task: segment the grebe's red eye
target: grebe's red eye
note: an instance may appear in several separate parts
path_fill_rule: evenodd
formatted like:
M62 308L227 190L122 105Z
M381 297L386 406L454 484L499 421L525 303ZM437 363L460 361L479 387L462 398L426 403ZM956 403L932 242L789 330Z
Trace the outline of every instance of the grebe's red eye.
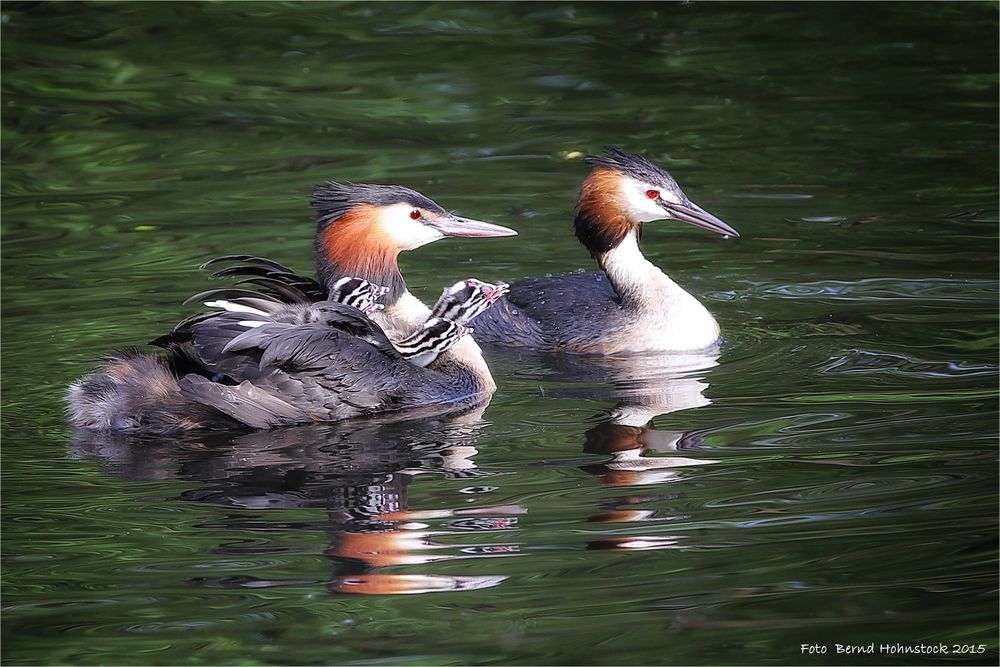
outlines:
M415 209L410 212L409 217L414 220L421 218L421 212Z
M659 191L654 189L650 189L645 192L645 195L650 199L657 199L660 195Z

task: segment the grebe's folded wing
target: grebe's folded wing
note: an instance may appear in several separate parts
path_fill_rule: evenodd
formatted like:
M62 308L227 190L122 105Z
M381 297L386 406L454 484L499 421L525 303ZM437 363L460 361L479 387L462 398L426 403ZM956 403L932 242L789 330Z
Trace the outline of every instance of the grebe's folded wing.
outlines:
M334 302L325 301L308 304L279 304L262 301L267 307L259 306L256 299L233 295L234 290L218 290L211 294L231 297L207 302L224 310L197 314L178 324L170 333L151 342L175 353L181 373L194 372L210 377L217 374L236 382L255 379L266 373L275 355L286 356L324 337L330 339L326 347L341 344L346 347L350 338L356 338L388 354L398 356L390 341L379 326L355 308ZM261 355L271 355L265 362ZM318 357L313 363L323 363Z
M540 349L560 349L564 344L589 331L598 335L613 323L620 308L620 301L612 286L603 274L591 272L573 272L544 277L519 279L511 283L508 294L475 320L476 341Z
M369 338L354 335L343 330L320 324L294 325L279 323L267 323L244 332L232 339L223 354L257 364L255 369L244 368L245 374L254 376L237 383L214 382L200 375L186 375L179 383L183 395L213 408L251 427L265 428L306 421L329 421L446 402L458 397L458 390L452 387L453 380L441 372L416 366L401 357L383 335Z
M234 337L222 349L223 353L245 352L255 349L261 351L259 365L262 372L268 367L285 367L306 370L323 367L339 361L346 355L357 353L360 346L368 346L395 360L403 360L383 332L376 325L371 328L348 330L321 324L290 324L265 322Z
M183 396L199 403L213 408L237 421L253 428L270 428L308 421L308 416L304 411L270 392L259 389L248 381L235 385L221 384L199 375L190 374L179 379L177 383Z

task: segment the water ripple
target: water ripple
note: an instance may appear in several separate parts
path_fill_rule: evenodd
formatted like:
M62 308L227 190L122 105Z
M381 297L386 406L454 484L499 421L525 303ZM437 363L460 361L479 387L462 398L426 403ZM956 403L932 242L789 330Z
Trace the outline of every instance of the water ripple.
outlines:
M949 303L956 302L995 302L998 297L998 287L996 281L982 280L956 280L937 278L903 280L890 278L871 278L854 281L837 281L833 280L775 285L756 285L751 289L756 298L809 299L822 299L834 301L857 301L861 302L910 300L917 299L924 301Z
M979 364L968 362L944 360L923 360L913 355L858 349L850 349L842 356L834 357L820 369L820 373L833 373L867 375L885 374L903 377L912 376L930 379L957 377L993 376L997 374L998 366L993 364Z

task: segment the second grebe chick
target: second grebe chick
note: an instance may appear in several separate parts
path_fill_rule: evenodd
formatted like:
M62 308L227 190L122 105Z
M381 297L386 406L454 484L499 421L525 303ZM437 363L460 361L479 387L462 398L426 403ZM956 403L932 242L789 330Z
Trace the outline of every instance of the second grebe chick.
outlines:
M508 293L510 286L501 281L491 284L470 278L456 283L445 289L432 310L431 317L437 317L448 318L460 324L468 323L482 313L502 297Z
M485 311L507 292L507 284L498 281L495 285L472 278L458 282L445 289L434 307L428 320L414 334L393 344L401 355L410 362L423 367L428 366L465 336L472 334L474 330L466 325Z
M406 339L395 344L397 349L403 357L420 366L427 366L434 362L441 354L449 349L463 337L474 332L471 327L465 326L489 308L507 292L507 284L499 281L495 285L471 278L456 283L445 289L432 310L430 318L418 331Z
M628 352L664 352L693 351L709 348L719 340L720 328L707 308L643 256L638 244L644 224L656 220L679 220L725 236L740 236L732 227L690 200L667 171L645 158L612 147L602 156L590 156L584 161L593 168L581 187L574 222L576 236L602 269L602 273L580 272L541 278L528 278L512 282L509 295L481 318L476 330L479 341L546 350L604 354Z
M438 359L440 355L448 350L463 337L472 333L472 329L461 325L449 319L441 317L432 317L419 329L413 334L405 339L393 344L402 357L417 366L426 367Z
M389 292L387 287L377 285L361 278L346 276L333 283L330 292L330 299L356 308L367 314L383 309L384 305L378 302Z

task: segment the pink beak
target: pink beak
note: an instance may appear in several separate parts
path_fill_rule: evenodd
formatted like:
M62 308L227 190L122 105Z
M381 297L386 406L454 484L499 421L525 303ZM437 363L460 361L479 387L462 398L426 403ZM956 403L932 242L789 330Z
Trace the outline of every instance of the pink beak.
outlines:
M485 296L490 303L494 303L509 292L509 285L499 280L494 287L486 291Z
M441 218L431 221L427 221L428 225L438 230L442 235L452 237L490 237L513 236L518 235L515 230L490 223L456 216L449 214L449 218Z

